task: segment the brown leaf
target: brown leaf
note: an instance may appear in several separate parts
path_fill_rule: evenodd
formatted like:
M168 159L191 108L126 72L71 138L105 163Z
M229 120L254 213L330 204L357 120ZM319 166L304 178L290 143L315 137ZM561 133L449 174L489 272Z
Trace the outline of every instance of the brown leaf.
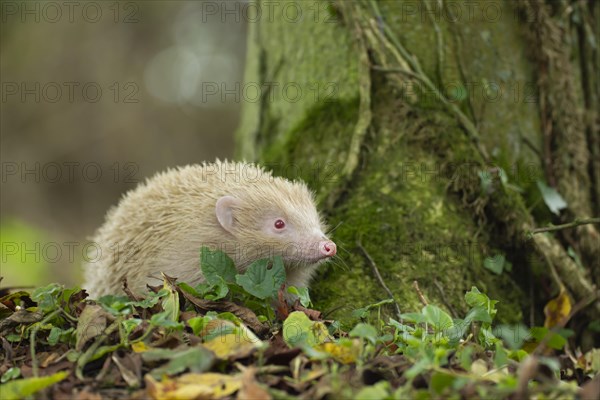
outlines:
M322 313L320 311L306 308L301 305L299 301L296 301L293 306L293 310L295 311L299 311L304 312L311 320L318 321L322 321L321 317Z
M285 365L289 365L292 359L293 359L301 353L301 348L290 348L285 342L282 335L281 330L279 333L271 338L269 342L269 346L265 352L264 351L264 356L266 360L266 364Z
M81 313L76 330L76 344L75 348L77 351L81 351L87 342L103 333L107 325L107 318L109 318L108 313L100 306L93 304L88 304Z
M15 312L11 315L0 322L0 336L4 336L14 327L18 325L23 324L28 325L33 323L38 322L43 318L43 313L39 312L31 312L24 310L20 310Z
M120 357L116 352L112 354L112 360L117 366L123 379L129 387L136 388L141 386L142 374L141 368L142 366L142 360L140 354L136 353L125 353L123 357Z
M278 301L276 307L277 317L278 315L279 320L283 321L284 320L288 317L289 313L289 308L287 302L286 303L284 292L285 284L283 284L281 288L278 291Z
M254 368L250 367L245 369L242 375L242 386L238 392L237 397L238 400L271 400L272 398L268 391L258 384L255 377L255 372Z

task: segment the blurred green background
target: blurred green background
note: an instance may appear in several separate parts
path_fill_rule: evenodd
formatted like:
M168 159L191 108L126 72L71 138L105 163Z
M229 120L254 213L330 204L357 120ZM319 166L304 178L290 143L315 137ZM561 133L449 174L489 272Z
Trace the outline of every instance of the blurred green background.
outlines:
M246 38L245 2L229 1L74 2L4 2L0 2L0 80L2 84L0 110L0 155L2 168L0 197L1 287L27 286L58 282L70 285L81 283L81 264L94 230L100 225L108 208L116 204L122 194L158 171L174 166L233 156L233 131L237 128L242 100L235 85L241 85L244 66Z

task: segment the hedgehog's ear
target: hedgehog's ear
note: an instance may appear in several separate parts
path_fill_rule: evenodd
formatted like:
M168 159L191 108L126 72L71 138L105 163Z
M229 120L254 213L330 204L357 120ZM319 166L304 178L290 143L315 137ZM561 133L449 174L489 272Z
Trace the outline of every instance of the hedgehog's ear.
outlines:
M236 198L231 196L223 196L217 200L215 208L216 216L220 224L226 231L231 232L234 226L234 221L233 208L240 205L240 201Z

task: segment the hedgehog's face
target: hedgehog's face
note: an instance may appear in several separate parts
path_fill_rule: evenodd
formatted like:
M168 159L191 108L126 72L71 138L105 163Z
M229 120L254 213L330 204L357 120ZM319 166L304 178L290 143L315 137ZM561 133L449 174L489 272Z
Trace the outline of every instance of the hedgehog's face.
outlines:
M230 196L224 196L217 201L216 208L216 214L221 227L233 235L241 246L242 250L251 248L251 251L240 260L250 262L255 259L278 255L282 256L288 268L293 268L316 264L331 257L336 254L336 245L324 235L323 226L310 194L306 188L286 181L287 187L268 201L264 199L241 199Z

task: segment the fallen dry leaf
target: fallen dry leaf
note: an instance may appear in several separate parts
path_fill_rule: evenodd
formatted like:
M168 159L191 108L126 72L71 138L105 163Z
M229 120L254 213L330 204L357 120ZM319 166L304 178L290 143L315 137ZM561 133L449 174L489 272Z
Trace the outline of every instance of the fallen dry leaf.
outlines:
M568 320L572 307L571 301L564 287L561 287L559 295L555 298L549 301L544 308L544 313L546 317L544 324L544 327L548 328L552 328L559 325L564 326Z
M242 374L228 375L216 373L205 373L201 374L193 373L189 373L181 376L175 379L166 378L159 382L149 375L145 376L148 394L155 400L182 399L219 399L233 394L242 387Z
M245 369L242 375L242 386L237 395L237 400L271 400L272 397L267 390L257 383L255 375L255 369L251 367Z

